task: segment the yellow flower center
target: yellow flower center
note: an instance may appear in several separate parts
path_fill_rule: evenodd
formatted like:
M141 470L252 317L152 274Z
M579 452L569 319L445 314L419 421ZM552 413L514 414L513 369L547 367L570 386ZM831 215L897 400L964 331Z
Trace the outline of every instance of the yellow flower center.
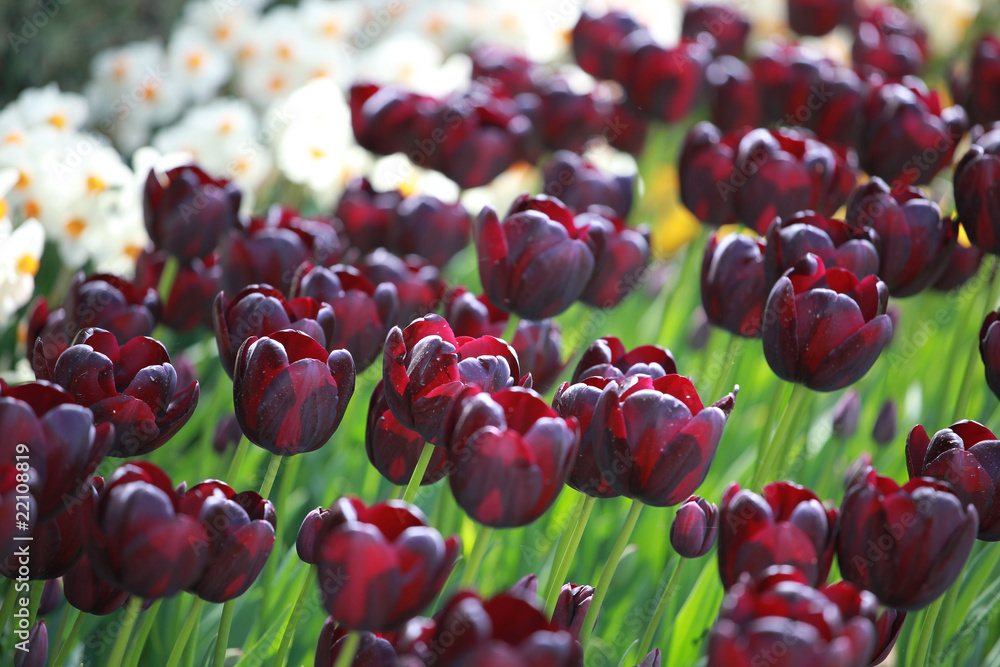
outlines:
M56 113L47 120L53 126L59 129L64 129L67 124L67 119L65 114L60 113Z
M187 66L190 70L196 70L200 69L204 61L204 55L202 51L198 50L189 55L186 62Z
M79 218L72 218L65 226L65 233L71 238L76 239L85 231L87 224L85 221Z
M19 176L18 180L15 185L15 189L22 190L27 189L31 184L31 178L28 173L22 170L19 170Z
M16 261L16 270L20 273L33 276L37 275L40 266L38 259L29 254L24 254Z
M5 135L3 139L3 143L8 144L20 144L24 142L24 136L20 131L12 130Z
M39 204L34 200L28 200L25 204L25 213L26 217L31 218L38 218L41 213L41 208Z
M327 21L323 24L322 31L327 37L336 37L340 35L341 31L341 27L339 22L331 19Z
M90 194L95 195L102 193L108 188L105 182L97 176L93 175L89 175L87 179L87 189Z
M137 260L143 249L142 247L134 244L130 244L125 246L124 251L125 254L130 257L133 261Z

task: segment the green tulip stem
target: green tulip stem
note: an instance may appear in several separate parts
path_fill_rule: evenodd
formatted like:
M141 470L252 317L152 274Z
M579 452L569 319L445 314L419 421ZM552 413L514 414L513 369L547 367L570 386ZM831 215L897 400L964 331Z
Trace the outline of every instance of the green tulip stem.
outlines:
M357 651L360 643L361 634L357 631L352 631L346 637L334 667L350 667L353 663Z
M179 663L192 633L201 616L201 612L204 602L200 597L195 596L189 611L185 622L176 640L167 662L166 667L176 667ZM120 663L112 661L109 664L115 665Z
M141 655L145 645L153 626L154 621L162 605L161 601L156 601L145 613L136 641L130 648L125 660L125 664L129 667L137 667L141 659Z
M789 449L785 446L785 442L794 432L795 422L801 406L808 394L808 390L804 385L795 384L790 395L779 423L768 445L760 453L759 464L751 481L749 489L758 489L774 474L780 452Z
M928 666L932 664L931 646L931 642L935 624L941 610L943 598L938 598L924 613L922 623L919 630L919 640L911 664Z
M223 480L231 486L234 486L238 475L245 459L249 448L249 442L245 436L239 440L226 476Z
M80 612L70 605L64 605L63 613L60 616L60 620L54 636L50 635L49 643L50 653L54 655L55 649L59 647L62 638L67 626L68 620L70 616L76 617Z
M685 558L681 557L678 560L660 598L640 643L638 654L640 658L647 654L657 631L670 598L677 586L680 580L680 576L686 562Z
M460 588L469 588L473 581L481 565L489 546L494 529L480 524L471 555L460 580Z
M572 530L568 536L564 535L560 549L553 561L553 565L545 595L545 605L546 615L550 617L556 605L561 588L583 536L591 514L596 498L589 496L583 496L582 501L575 513L577 519L572 525Z
M621 531L605 564L583 623L579 640L582 647L586 650L603 601L607 594L620 559L626 547L640 515L643 505L639 500L633 500Z
M415 499L423 478L433 454L435 446L428 442L424 446L410 479L402 495L402 500L408 503L412 503Z
M3 605L0 609L0 635L2 635L7 623L11 617L16 598L16 582L12 580L8 580L8 586L6 594L4 598Z
M143 602L142 598L134 596L129 599L129 601L119 634L113 646L109 660L107 664L120 666L123 662L126 648L142 606ZM175 661L171 667L176 667Z
M700 254L701 241L704 236L703 230L699 230L698 235L687 244L681 266L672 286L664 285L661 289L667 290L661 311L661 323L654 343L662 344L666 337L668 325L671 321L672 308L685 276L689 273L694 263L695 257Z
M274 663L275 667L284 667L287 660L296 628L300 621L303 606L312 583L315 579L315 566L307 566L297 598L290 615L282 636L279 649ZM222 667L220 662L216 667Z
M708 395L708 399L711 401L717 400L727 384L729 379L735 370L735 364L742 354L744 339L731 333L721 368L711 391Z
M209 412L205 417L204 422L201 426L201 433L199 449L206 453L211 448L217 425L221 416L227 411L223 409L232 397L232 385L227 376L224 372L220 372L213 391L211 401L207 408Z
M517 327L521 318L514 313L510 313L507 322L500 338L504 341L513 346L513 340L516 333ZM519 380L521 378L515 378L515 381Z
M29 606L28 610L29 614L29 631L37 620L37 613L46 581L38 580L32 583L29 598Z
M280 466L282 461L283 457L277 454L272 454L271 459L260 489L259 494L262 498L268 498L271 491Z
M213 659L213 667L224 667L230 632L235 609L235 599L230 599L223 604L223 608L219 626L218 636Z
M172 254L168 254L167 258L160 277L157 290L160 297L160 303L165 306L168 302L171 291L177 276L180 264L178 258Z
M958 597L960 589L959 581L955 581L948 589L943 597L940 611L935 628L926 628L926 630L934 630L931 648L931 655L935 656L939 654L948 636L952 613Z
M969 348L969 353L955 407L953 422L966 418L966 414L974 382L974 372L980 357L978 337ZM989 311L993 309L999 295L994 293L994 286L997 282L997 272L1000 268L1000 258L993 269L988 283L983 292L987 295L986 310ZM970 301L970 306L979 301L973 297ZM969 316L976 317L975 310ZM959 323L960 327L966 320L964 320Z
M88 616L87 614L74 609L77 614L73 624L68 634L63 642L58 645L58 651L55 655L55 659L50 663L55 666L59 666L65 663L69 653L74 645L82 627L84 622Z

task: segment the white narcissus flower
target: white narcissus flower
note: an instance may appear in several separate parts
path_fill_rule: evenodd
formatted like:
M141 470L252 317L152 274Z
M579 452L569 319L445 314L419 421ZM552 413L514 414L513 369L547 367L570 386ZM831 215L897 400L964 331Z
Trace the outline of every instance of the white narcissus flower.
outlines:
M376 191L400 190L407 196L417 193L431 195L445 202L452 203L459 200L460 187L453 181L439 172L420 168L414 165L404 153L398 153L378 158L371 167L369 180Z
M16 312L30 300L34 291L34 279L39 269L41 256L44 249L45 233L40 223L34 219L28 219L15 228L9 217L6 203L3 198L14 185L19 177L15 170L0 170L0 329L5 329Z
M279 6L267 12L255 26L244 37L238 57L239 74L237 78L240 95L259 108L264 109L272 102L285 96L302 86L311 78L313 71L310 65L321 60L316 52L318 46L311 40L306 39L304 30L294 8L285 6Z
M49 207L44 186L46 179L44 159L53 150L66 143L66 136L46 124L29 129L14 129L10 124L7 130L0 130L0 169L11 168L19 176L7 196L10 209L20 218L41 218Z
M57 83L51 83L43 88L30 88L22 91L11 107L18 112L27 128L44 123L59 132L70 132L80 129L88 120L88 104L83 96L75 93L61 92Z
M201 29L215 45L224 51L233 59L237 56L242 42L242 37L249 32L259 19L259 12L265 0L218 1L220 0L191 0L185 5L183 19L184 23Z
M496 177L493 181L486 185L464 191L461 196L461 202L467 210L479 212L487 204L502 213L509 209L511 205L517 197L526 192L537 192L541 189L539 169L526 162L518 162Z
M460 56L446 67L443 51L437 45L425 38L415 34L397 34L383 40L358 54L356 75L357 79L385 85L396 84L418 93L439 96L467 87L471 71L471 64L466 56Z
M189 99L199 104L211 99L229 78L232 70L229 59L200 29L193 26L182 26L173 33L168 46L168 58L169 76L176 78L182 91Z
M922 0L924 1L911 3L909 7L917 21L927 29L929 45L933 53L940 55L952 54L962 42L976 18L982 6L982 0Z

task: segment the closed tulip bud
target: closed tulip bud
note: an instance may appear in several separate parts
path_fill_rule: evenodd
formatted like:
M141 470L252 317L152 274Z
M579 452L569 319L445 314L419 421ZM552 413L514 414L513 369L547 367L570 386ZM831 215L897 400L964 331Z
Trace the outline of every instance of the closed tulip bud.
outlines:
M724 55L716 58L706 69L711 122L723 132L727 133L746 127L755 127L761 124L761 115L759 95L751 70L744 62L733 56Z
M486 335L500 337L503 333L509 318L509 314L498 308L483 294L477 296L461 285L450 289L445 296L445 318L449 323L456 336L479 337Z
M25 649L10 649L15 653L13 663L15 667L45 667L47 663L49 648L48 634L45 621L39 619L32 627L28 635Z
M385 241L389 236L389 230L395 219L396 208L403 199L403 195L399 190L377 191L366 178L360 178L349 181L334 210L335 217L341 221L347 238L352 246L359 249L363 253L367 253L385 245Z
M866 480L869 473L874 469L872 465L872 457L870 453L864 452L855 459L850 465L845 473L843 483L844 491L848 490L856 484L862 483Z
M608 309L615 307L641 283L650 260L650 233L648 227L628 228L622 219L615 216L611 210L604 207L596 206L576 216L574 221L577 227L584 230L583 235L594 256L594 270L580 298L582 302L599 308Z
M834 436L843 440L850 439L856 433L861 410L861 403L860 394L854 389L848 389L834 406L832 428Z
M220 418L217 424L213 439L213 449L220 454L224 453L229 449L236 449L243 436L243 433L235 414L230 414Z
M512 345L518 356L520 373L532 375L532 388L541 393L547 393L568 365L561 360L562 339L559 324L554 319L545 319L539 321L523 320L519 322L513 338Z
M984 34L974 45L969 71L961 80L953 82L953 96L968 112L971 123L983 125L1000 121L1000 104L993 92L1000 83L1000 40L995 34Z
M354 391L356 374L353 360L346 350L335 350L329 354L316 340L298 331L282 330L268 336L248 338L239 349L233 374L235 413L245 435L253 443L275 454L286 456L313 451L325 444L339 426Z
M607 119L614 113L615 108L611 101L595 92L583 93L577 92L564 77L556 75L549 75L541 80L537 88L540 105L535 128L544 146L552 151L567 150L581 154L591 140L609 132Z
M880 5L872 8L856 25L852 53L852 61L856 67L866 67L881 70L890 80L920 73L929 54L926 30L902 8L890 5Z
M536 599L538 595L538 577L533 572L523 577L512 585L508 591L510 594L527 599Z
M351 666L356 667L399 667L399 660L391 642L382 636L368 632L361 632L360 637ZM318 642L314 667L334 667L337 663L341 652L345 647L350 630L338 625L332 617L328 617L323 625Z
M679 506L670 530L670 541L673 548L683 558L698 558L709 552L715 544L718 531L718 525L719 517L716 505L705 500L698 496L692 496Z
M574 639L578 639L588 610L595 591L594 587L587 585L576 585L566 582L560 591L552 617L552 623L557 627L570 633Z
M701 300L708 322L738 336L749 338L759 337L764 308L768 295L764 264L765 243L762 238L736 233L728 234L720 238L714 232L706 245L701 271Z
M941 275L933 285L933 289L939 291L949 291L957 289L962 286L977 273L984 257L984 253L978 248L969 244L967 239L960 233L959 242L955 247Z
M395 220L390 227L390 246L401 255L414 254L421 256L434 266L441 268L456 254L469 244L471 223L469 214L461 203L446 203L432 196L423 194L409 196L401 201L397 207Z
M1000 126L985 133L974 142L955 168L953 183L956 210L971 243L984 252L994 254L1000 253L1000 205L997 201L996 192L997 184L1000 180Z
M160 320L167 326L179 332L190 332L201 326L212 327L212 305L220 290L222 269L219 263L219 254L215 252L203 259L194 259L179 266L166 301L160 304ZM143 250L136 261L134 284L141 290L157 289L166 263L167 252Z
M623 82L628 75L628 67L621 41L641 27L629 13L621 11L611 11L599 17L585 9L572 31L572 46L575 59L581 69L598 79L611 79Z
M384 249L380 248L361 259L356 267L371 284L378 286L388 283L396 288L398 303L394 324L404 328L414 320L435 311L439 306L445 291L445 283L438 268L426 262L423 258L413 255L399 257ZM383 337L378 339L379 345L384 341Z
M381 379L372 394L369 406L365 436L365 445L369 461L389 482L399 485L406 485L411 478L425 445L425 439L418 433L403 426L395 417L389 408L385 398ZM420 484L426 485L435 483L447 474L444 450L436 447Z
M946 591L957 579L972 550L979 520L975 505L963 503L950 488L930 479L916 478L901 487L889 478L878 476L874 469L863 482L856 484L846 492L841 508L841 528L837 551L840 570L844 579L875 594L882 603L899 610L910 611L925 608Z
M108 615L125 606L129 599L129 594L124 590L107 582L96 573L85 553L77 562L63 577L63 591L67 601L70 605L84 613L99 616Z
M866 374L892 337L892 323L885 313L888 297L887 287L873 275L860 280L845 269L834 268L826 270L821 260L810 254L782 276L773 288L766 304L762 334L765 359L777 376L785 380L800 383L816 391L834 391L854 383Z
M661 667L662 659L660 649L656 648L649 652L637 667Z
M700 121L691 128L686 135L681 149L679 165L680 197L686 208L702 223L717 227L736 222L734 203L735 178L733 165L738 145L747 130L740 128L725 134L716 126L706 121ZM740 175L739 183L743 183L744 176Z
M568 485L586 495L597 498L613 497L619 495L605 480L596 460L596 449L604 435L593 426L594 411L600 398L603 388L612 381L601 377L591 377L572 383L566 382L557 389L552 406L563 419L573 418L578 421L581 432L581 438L576 459L567 479Z
M468 55L472 61L472 78L477 81L489 84L498 84L511 96L534 92L536 87L533 77L537 72L538 66L531 60L517 51L508 47L490 44L474 46Z
M607 133L607 141L614 149L631 154L634 158L640 156L645 148L651 121L638 110L624 94L615 104L613 110L606 120L608 126L614 128L614 132Z
M894 400L888 399L883 405L878 414L873 429L872 438L876 444L883 446L890 444L895 438L897 430L897 406Z
M986 382L995 395L1000 396L1000 325L996 324L1000 315L1000 311L992 311L987 314L979 333L979 347L982 360L984 364Z
M579 214L585 212L590 206L603 206L612 210L617 218L627 218L632 207L635 176L617 176L605 173L581 156L566 150L561 150L556 152L542 168L543 191L545 195L557 198L569 208Z
M872 593L860 589L845 580L825 586L820 589L823 594L837 605L845 619L861 616L871 621L876 629L876 640L874 648L867 664L872 667L881 663L886 659L894 646L906 617L906 612L898 611L891 608L878 609L878 601Z
M876 274L880 269L879 255L875 243L875 236L867 228L851 226L841 220L827 218L809 211L800 211L788 217L775 219L767 231L764 258L764 269L768 286L772 287L785 272L810 253L820 258L826 268L843 268L860 278Z
M724 492L720 509L719 570L723 585L727 589L736 584L745 573L754 578L775 565L794 567L814 587L825 583L831 566L838 533L838 513L836 509L826 509L817 496L809 489L787 482L776 482L766 486L761 496L734 483Z
M691 3L685 5L681 33L684 38L697 39L700 34L707 33L712 37L714 42L713 53L717 56L727 56L743 57L745 48L745 44L750 32L750 22L744 14L731 5Z
M632 32L625 40L621 48L626 49L628 66L627 78L621 82L630 100L647 116L665 123L675 122L685 117L695 106L703 94L704 71L712 59L712 53L698 41L683 39L673 48L664 48L657 43L646 30Z
M857 146L862 126L863 115L862 110L866 83L850 68L838 66L836 67L820 67L819 72L819 93L815 86L811 86L805 107L800 106L792 117L798 120L801 116L800 112L804 107L810 114L805 126L813 131L820 140L832 145L844 145ZM823 103L817 105L817 100Z
M60 579L50 579L45 582L43 589L42 596L39 603L38 612L38 616L47 616L57 609L61 604L64 599Z
M23 578L24 572L23 566L27 565L27 578L34 580L52 580L65 574L81 558L83 547L85 515L93 511L96 492L89 484L84 490L74 492L74 496L60 498L61 503L65 503L70 506L53 518L36 523L31 531L30 539L33 549L32 556L27 564L21 562L22 555L15 554L0 562L0 574L11 579Z
M788 14L789 26L800 35L815 36L822 36L834 30L837 25L850 22L855 14L855 8L853 0L788 0Z
M676 362L670 350L654 345L639 346L628 352L618 337L607 336L597 339L582 354L573 373L571 383L576 383L590 377L612 379L620 382L633 375L648 375L654 380L663 376L677 373Z
M806 46L769 40L761 43L758 48L758 55L749 63L759 92L763 126L781 122L802 126L808 126L829 100L825 97L830 94L821 71L831 71L835 64L820 52Z

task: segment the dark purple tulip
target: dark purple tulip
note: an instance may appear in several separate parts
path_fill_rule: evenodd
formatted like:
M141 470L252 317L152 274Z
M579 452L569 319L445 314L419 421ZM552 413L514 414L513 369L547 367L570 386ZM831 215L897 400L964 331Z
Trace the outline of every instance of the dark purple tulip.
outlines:
M716 58L706 69L711 122L726 134L744 127L758 127L761 123L761 113L757 87L751 70L744 62L733 56L724 55Z
M533 61L516 51L506 47L490 44L474 46L469 53L472 64L472 79L486 84L492 88L495 84L501 86L509 95L514 96L535 91L534 76L539 68Z
M201 522L207 535L207 541L196 545L208 554L203 574L187 590L209 602L220 603L240 596L252 585L264 567L274 545L276 522L274 506L254 491L238 493L221 481L209 480L197 484L186 491L180 499L180 510L187 515L197 517Z
M45 667L47 663L49 648L48 634L45 621L39 620L34 623L25 642L26 650L16 647L10 648L14 653L13 667ZM22 645L18 641L18 646Z
M616 216L623 219L628 217L633 202L634 176L614 176L606 174L582 157L570 151L562 150L556 152L544 166L542 171L543 191L545 195L557 198L569 208L577 213L583 213L592 205L604 206L613 210Z
M329 352L337 347L335 337L337 319L332 306L309 297L299 297L287 302L281 292L268 285L249 285L229 300L224 290L218 293L213 310L213 321L220 360L228 375L232 378L238 352L244 341L252 337L266 336L281 330L294 329L311 337Z
M716 227L736 222L733 197L736 187L743 187L747 176L734 174L733 165L738 145L747 130L741 128L725 135L714 125L706 121L701 121L693 126L687 133L681 150L679 167L680 181L680 197L685 206L703 223Z
M228 414L220 418L217 424L213 439L213 448L218 453L222 454L231 449L235 450L243 436L243 433L235 414Z
M846 391L834 406L832 428L834 436L843 440L849 439L856 433L861 410L861 398L857 390L852 388Z
M981 135L970 147L955 169L953 184L956 210L969 239L974 246L987 253L1000 254L1000 126Z
M706 246L701 269L701 300L708 322L735 335L747 338L759 337L764 308L768 295L764 264L765 243L762 238L743 234L731 233L719 239L717 234L713 232Z
M19 544L14 540L15 536L23 536L34 529L36 522L36 500L29 490L28 494L18 493L17 489L24 481L28 477L28 473L18 471L13 460L0 461L0 557L5 559L14 553ZM28 521L18 524L17 509L16 502L27 503L28 515ZM19 511L23 511L25 506L23 503Z
M53 518L37 522L32 530L28 562L26 564L28 577L32 580L52 580L65 574L82 556L84 533L85 514L93 511L96 492L92 486L88 484L87 488L64 500L69 507ZM11 580L25 573L21 556L16 553L0 563L0 573ZM16 541L14 546L21 546ZM64 509L60 503L60 510Z
M530 599L537 598L538 594L538 577L533 573L524 576L508 589L509 594Z
M63 586L63 592L69 605L85 613L100 616L104 616L124 607L129 599L129 594L124 590L108 583L95 572L85 552L76 563L62 578Z
M708 640L708 667L755 667L766 664L775 667L799 667L807 665L836 665L840 667L866 667L877 646L877 631L872 621L862 615L848 617L843 614L837 604L821 591L811 587L802 575L794 570L776 569L755 581L747 577L732 587L723 600L719 618Z
M628 73L626 79L621 82L631 102L648 117L667 123L679 121L691 111L702 95L705 69L711 61L711 53L697 41L683 39L679 44L671 48L665 48L657 44L646 31L636 31L627 38L620 47L627 50Z
M603 134L611 129L607 120L614 111L614 106L611 101L594 93L576 93L561 76L551 75L542 80L537 87L540 105L538 122L535 127L545 147L552 151L567 150L582 154L590 140Z
M579 426L575 418L563 419L533 391L516 387L491 394L480 393L467 399L461 407L448 447L448 460L453 468L450 484L457 503L477 522L493 527L516 527L530 524L551 507L565 482L577 453L580 439Z
M886 608L879 613L878 602L872 593L865 591L846 581L841 581L836 583L824 586L820 590L824 595L838 606L844 618L864 617L871 621L876 631L876 643L868 663L869 667L879 664L888 656L895 644L907 613Z
M580 68L598 79L611 79L622 82L628 75L628 65L625 51L622 47L622 41L641 27L630 14L622 11L611 11L601 16L597 16L584 9L572 32L572 46L575 59Z
M380 248L366 256L357 264L358 271L374 285L390 283L396 287L398 302L395 324L404 327L414 320L436 310L444 295L445 283L437 267L428 263L420 257L411 254L401 258L384 249ZM377 341L381 344L384 338Z
M683 38L696 39L703 33L711 35L715 44L712 50L718 56L728 55L742 58L750 29L750 23L746 16L733 7L723 5L691 3L686 5L683 18L681 33Z
M396 208L403 199L403 195L398 189L382 192L376 191L367 179L352 179L342 194L333 213L341 222L350 245L365 253L369 252L385 245L396 216Z
M422 138L429 137L434 127L433 111L438 111L441 103L434 98L410 92L394 86L383 86L363 82L354 84L349 90L349 102L353 134L361 146L379 155L390 155L397 152L413 152L414 161L427 159L426 152L415 150Z
M809 489L787 482L776 482L765 486L762 497L734 482L725 491L720 508L719 569L723 585L727 589L736 584L744 572L755 578L774 565L791 566L798 570L811 585L819 586L826 582L830 569L838 536L838 513L835 508L827 510L817 496Z
M841 508L841 528L837 551L839 567L844 579L875 594L884 605L906 611L918 610L927 606L942 594L958 578L975 542L979 518L974 504L965 505L949 487L928 478L914 478L901 488L893 479L879 476L872 469L865 479L847 490Z
M286 456L314 451L327 442L339 425L355 388L355 366L349 352L340 348L329 353L314 339L298 331L284 330L260 338L250 337L245 341L237 354L233 377L235 413L245 435L253 443L275 454Z
M303 554L307 562L317 564L320 589L326 609L342 625L353 630L394 631L422 610L440 593L460 553L460 541L455 535L445 540L436 529L428 526L425 518L415 506L396 501L367 506L357 498L342 498L320 517L312 554ZM302 530L312 531L317 527L304 525Z
M444 300L445 305L444 309L445 317L456 336L480 337L486 335L500 337L503 333L509 318L509 314L495 306L484 294L476 295L460 285L452 288L446 294Z
M637 158L645 148L651 121L635 107L627 97L623 96L615 103L613 112L606 118L607 129L601 133L613 148L630 154Z
M566 382L557 389L552 406L563 419L574 418L578 421L581 433L581 440L576 459L567 479L567 485L591 497L600 498L614 497L619 494L605 481L596 459L596 449L604 435L593 426L594 412L604 387L614 381L603 377L589 377L572 383Z
M60 607L64 599L60 579L50 579L45 582L38 609L38 616L47 616Z
M647 375L632 375L620 383L613 382L604 387L594 411L592 426L602 437L596 448L597 464L603 478L618 493L652 506L662 507L678 504L691 495L704 480L716 452L725 424L734 405L734 393L727 395L711 406L705 408L689 379L678 375L668 375L655 379Z
M846 67L820 67L819 83L809 87L810 94L804 105L790 111L790 115L796 122L807 115L804 124L815 133L818 139L833 145L858 145L863 116L862 112L863 100L866 85L854 71Z
M599 308L608 309L615 307L641 283L650 260L650 233L648 227L630 228L608 208L594 205L587 211L577 215L574 220L575 226L583 231L582 235L593 254L595 268L580 298L583 303Z
M946 217L942 218L940 208L937 203L928 199L922 191L912 187L902 187L893 191L881 178L874 177L853 193L848 203L846 222L857 228L870 227L878 234L875 240L879 255L879 276L886 284L892 296L904 297L918 293L939 279L946 269L958 237L958 222Z
M178 391L176 371L165 348L160 342L148 337L137 337L120 347L111 333L101 329L88 329L80 332L73 345L60 355L50 376L40 379L48 379L64 387L80 405L90 408L97 423L108 423L114 426L114 439L107 456L127 457L145 454L160 447L187 422L197 405L200 384L196 381Z
M878 273L880 269L879 255L875 245L875 237L867 228L860 225L853 227L843 221L818 215L811 211L800 211L790 216L775 219L767 231L764 255L764 270L768 286L772 287L783 274L810 253L821 259L826 267L844 269L861 278Z
M184 261L206 257L216 249L222 236L237 224L242 195L239 189L226 179L213 179L196 165L185 165L162 172L151 170L146 178L143 201L145 227L155 246Z
M307 260L326 267L337 263L346 249L333 220L320 218L305 218L296 210L274 205L263 216L252 218L231 231L221 245L222 286L228 293L235 294L251 284L270 284L283 293L288 293L297 268Z
M399 660L391 642L380 634L362 632L353 660L350 664L353 667L399 667ZM332 617L328 617L324 624L319 637L314 667L335 667L345 644L345 640L350 631L338 625Z
M916 425L909 434L906 443L907 468L911 478L924 477L940 480L948 484L963 502L975 505L979 519L979 539L992 542L1000 539L1000 442L992 432L983 425L971 420L962 420L936 433L930 438L922 425Z
M926 30L902 8L891 5L877 5L867 16L863 16L857 25L852 51L852 59L855 67L868 67L880 70L890 79L898 79L907 75L918 74L929 54Z
M642 661L635 667L661 667L662 661L661 650L657 648L649 652Z
M790 28L801 35L814 36L822 36L834 30L837 25L851 22L855 15L855 5L854 0L788 0L788 19Z
M678 372L675 360L670 350L654 345L643 345L628 351L617 337L607 336L595 340L582 354L573 373L571 382L576 383L590 377L621 381L633 375L647 375L654 379Z
M979 339L979 347L982 360L984 364L986 382L995 395L1000 396L1000 325L995 324L1000 316L1000 311L991 311L987 315L980 330Z
M971 123L983 125L1000 121L1000 100L995 93L1000 84L1000 40L995 34L985 34L975 44L968 73L959 81L953 83L954 98L967 110Z
M438 315L429 315L415 321L403 331L395 327L386 338L383 355L383 377L386 402L401 425L418 433L428 442L445 447L444 421L454 399L465 386L472 385L490 393L512 386L520 379L518 358L512 347L500 339L490 336L476 338L456 337L447 322Z
M860 280L845 269L834 268L826 270L821 259L809 254L779 279L772 290L765 308L762 336L765 358L777 376L787 381L800 383L816 391L834 391L854 383L867 373L891 338L892 325L886 310L888 289L875 275Z
M411 478L425 445L425 439L418 433L403 426L395 417L389 408L384 396L383 383L381 379L372 394L369 406L365 437L365 443L369 461L390 482L397 485L406 485ZM426 485L435 483L447 474L444 450L436 447L420 484Z
M550 318L538 321L523 320L519 321L511 344L518 356L520 373L532 375L532 388L541 393L546 393L555 383L565 370L567 363L562 361L561 354L562 340L559 324Z
M759 100L762 116L762 126L782 122L803 127L808 124L813 113L825 102L823 93L821 68L832 67L832 63L819 52L805 46L774 41L765 41L760 45L759 52L750 64L759 93Z
M670 541L673 548L683 558L698 558L709 552L715 544L718 532L719 518L717 506L698 496L691 496L679 506L670 529Z
M390 247L401 255L414 254L419 255L438 268L442 267L469 243L471 222L469 214L461 203L448 204L430 195L410 195L398 204L394 221L390 228Z
M951 163L955 148L967 128L967 118L963 109L957 105L943 109L937 91L929 91L923 81L909 76L903 83L889 82L873 87L863 108L864 123L859 144L860 166L871 175L881 177L895 189L908 185L928 184L938 172Z
M571 583L565 583L560 591L552 617L552 622L557 628L569 632L574 638L578 640L588 610L595 591L594 587L587 585L575 585Z
M203 259L194 259L179 266L167 300L160 307L160 321L177 332L189 332L201 326L211 327L213 302L220 289L221 279L221 267L218 263L218 253L214 253ZM135 285L141 290L157 289L167 258L167 252L143 250L136 262Z
M332 336L327 339L332 348L344 348L350 352L356 363L359 372L368 368L378 357L387 334L396 321L399 307L399 296L395 285L390 282L374 284L353 267L342 265L327 268L306 263L300 268L293 283L292 294L297 297L310 297L331 307L336 317L336 326Z
M959 241L956 245L942 274L932 286L933 290L944 291L949 291L957 289L962 286L977 273L985 254L978 248L969 244L967 237L961 232L962 228L960 225Z
M480 276L487 297L499 307L527 319L537 320L558 315L570 307L583 293L595 269L594 254L584 238L586 229L577 227L572 214L559 200L543 196L530 197L526 194L517 199L502 223L493 209L485 207L477 218L474 231Z
M180 493L174 490L169 478L155 465L145 462L123 464L111 476L100 491L95 512L87 514L85 549L90 563L101 579L134 595L152 599L170 597L194 584L203 573L209 552L204 547L209 537L198 517L185 513Z
M890 444L895 438L897 431L897 409L896 402L889 398L883 405L876 418L872 433L872 439L878 445L884 446Z

